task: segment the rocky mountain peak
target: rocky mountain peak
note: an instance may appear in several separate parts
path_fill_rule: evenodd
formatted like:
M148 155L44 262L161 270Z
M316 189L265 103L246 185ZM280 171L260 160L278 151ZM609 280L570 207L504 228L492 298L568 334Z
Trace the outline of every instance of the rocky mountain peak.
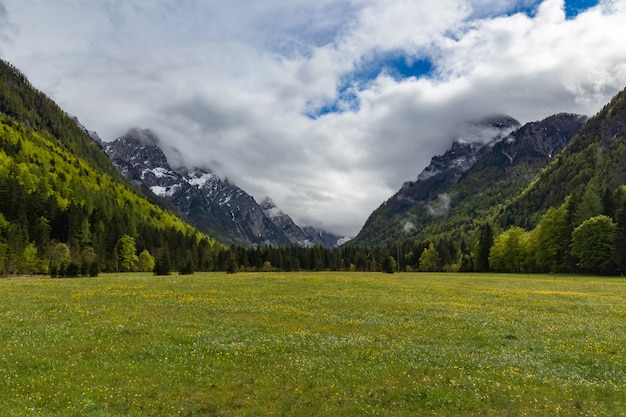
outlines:
M123 136L118 138L111 142L105 143L104 148L107 154L117 166L124 167L132 167L136 170L141 169L153 169L162 168L171 171L167 158L161 149L158 145L158 140L155 134L148 130L131 129Z
M554 156L562 150L570 139L580 130L587 120L587 116L567 113L562 113L550 116L540 121L528 123L513 132L502 140L494 144L494 151L505 156L511 165L515 164L519 159L534 157L543 157L547 161L551 160Z
M475 161L475 156L483 144L479 142L467 142L458 140L453 143L451 148L444 154L432 157L430 164L418 175L417 182L424 181L441 173L456 170L460 172L464 172L472 166ZM405 183L403 188L411 186L413 183Z
M264 213L277 225L282 228L284 225L284 223L293 223L292 219L278 208L271 198L268 196L261 201L260 205Z
M124 138L130 142L134 142L150 147L158 147L159 139L155 132L149 129L130 128L124 137Z
M325 245L332 241L332 235L325 233L316 233L313 238L294 223L290 217L277 208L271 198L266 197L260 205L249 194L226 179L222 179L210 170L196 167L172 169L159 145L158 136L151 130L130 129L124 136L104 145L105 151L122 174L145 193L156 195L177 209L183 217L198 228L224 242L245 245L258 245L287 246L294 244L309 246L319 242ZM335 246L340 237L336 237L331 246Z
M413 187L417 183L426 181L436 176L444 176L451 177L443 182L455 182L460 176L474 165L479 151L488 143L494 143L500 141L521 125L517 120L507 115L499 114L486 117L477 121L465 124L459 131L449 150L442 154L432 157L430 164L419 174L416 181L403 184L402 190L407 190Z
M497 129L502 130L515 129L521 126L520 122L514 118L508 115L504 114L497 114L495 115L491 115L486 117L477 123L478 124L484 126L490 126Z

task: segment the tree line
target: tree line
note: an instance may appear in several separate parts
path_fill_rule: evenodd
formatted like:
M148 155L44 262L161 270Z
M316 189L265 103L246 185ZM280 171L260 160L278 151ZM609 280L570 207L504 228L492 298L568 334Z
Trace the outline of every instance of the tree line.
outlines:
M139 271L168 274L174 271L189 273L196 271L225 271L230 273L260 271L332 271L391 272L434 271L538 273L586 273L607 275L623 273L626 267L626 187L612 191L607 189L601 197L590 189L570 196L561 206L551 208L544 214L536 227L528 231L516 226L503 229L485 222L470 236L461 240L439 236L436 241L407 240L375 246L346 245L336 248L290 246L286 247L228 247L198 236L173 230L158 230L138 225L133 236L124 232L129 219L118 213L107 222L108 227L92 227L92 223L103 225L94 212L89 218L72 213L78 208L68 208L50 219L29 212L27 198L22 215L34 219L34 223L10 222L0 213L0 270L4 275L35 274L49 274L53 276L96 276L100 271L113 272Z
M582 273L608 275L624 273L626 269L626 186L613 190L606 188L603 193L596 193L590 185L586 190L571 194L561 206L551 208L542 216L536 227L528 231L516 226L504 228L486 221L462 240L452 236L439 235L436 240L401 240L376 246L346 245L332 250L318 246L311 248L292 247L284 248L230 248L231 271L292 271L303 270L380 271L384 272L411 271L507 272L518 273Z

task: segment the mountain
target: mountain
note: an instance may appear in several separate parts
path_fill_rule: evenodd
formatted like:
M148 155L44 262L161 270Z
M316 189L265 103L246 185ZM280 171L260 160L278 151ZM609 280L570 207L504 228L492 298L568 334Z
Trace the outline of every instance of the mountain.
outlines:
M507 116L488 119L480 124L486 127L499 127L499 132L487 142L469 141L462 137L454 141L452 147L442 155L433 157L429 166L422 171L416 181L406 182L398 192L372 213L361 231L351 244L375 244L406 238L424 239L452 231L458 237L471 229L473 221L484 217L496 206L505 202L523 190L581 128L587 117L570 114L558 114L537 122L532 122L520 127L518 122Z
M457 183L464 173L475 164L479 152L485 145L485 140L477 140L477 135L472 135L469 139L463 136L455 138L450 149L442 155L435 156L431 159L431 163L420 173L415 181L405 182L400 190L372 213L359 233L349 244L376 244L415 232L416 228L411 210L417 206L421 207L444 192ZM520 125L518 121L506 115L499 115L490 117L475 123L475 127L488 135L487 140L501 139ZM442 209L447 206L446 197L442 197Z
M0 274L24 274L49 272L53 267L59 270L72 267L77 275L80 268L91 269L95 262L98 270L115 271L125 259L120 246L120 241L136 245L137 253L145 250L156 257L166 257L174 268L192 262L191 268L208 268L222 246L173 214L150 202L120 175L99 144L80 126L50 99L32 86L21 72L4 61L0 61ZM189 260L188 253L198 254Z
M254 245L288 246L295 244L310 246L316 243L335 246L338 239L334 243L314 238L294 223L290 217L283 213L268 198L260 205L246 192L226 179L222 179L209 170L200 168L187 168L173 169L158 144L159 138L150 130L131 129L127 134L111 142L103 144L105 151L123 176L141 190L148 197L179 213L186 219L201 230L215 236L222 242L239 245Z
M280 210L269 197L267 197L261 202L261 206L266 216L278 227L282 230L292 244L296 244L303 247L312 247L316 245L321 245L327 248L333 248L342 243L343 239L338 236L310 226L300 227L292 220L292 218Z
M626 108L626 89L624 89L609 102L599 113L589 120L581 130L527 188L501 210L496 219L501 226L518 225L528 229L535 226L544 212L549 208L561 205L570 197L579 200L585 193L590 192L605 200L603 204L607 205L607 195L626 184Z

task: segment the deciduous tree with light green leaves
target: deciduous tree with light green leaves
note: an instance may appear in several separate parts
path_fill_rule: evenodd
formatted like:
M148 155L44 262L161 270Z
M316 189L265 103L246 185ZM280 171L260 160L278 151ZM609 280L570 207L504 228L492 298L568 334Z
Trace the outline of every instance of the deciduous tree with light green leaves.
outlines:
M490 252L489 263L493 270L501 272L521 272L527 269L528 254L526 249L529 233L518 227L512 227L496 237Z
M138 263L139 259L136 253L136 248L135 241L133 237L127 235L123 235L118 242L119 266L121 272L128 272L135 271Z
M585 221L573 230L572 241L572 253L578 260L578 265L586 272L604 274L611 273L614 267L613 261L615 250L615 240L617 227L611 218L605 215L600 215L591 218Z
M566 260L569 254L571 239L571 227L568 220L567 203L566 203L557 208L550 208L543 217L537 228L533 232L533 244L531 250L533 253L537 268L542 271L555 272L553 273L566 271Z
M434 272L439 270L441 265L441 261L440 256L433 243L430 243L429 247L423 250L419 260L420 270L428 272Z
M67 244L63 243L58 243L53 246L50 255L50 265L51 271L54 271L54 275L62 270L67 267L71 261L70 250Z
M139 271L144 272L153 272L155 265L155 258L150 254L148 250L144 249L139 255L138 259L138 263L137 267Z

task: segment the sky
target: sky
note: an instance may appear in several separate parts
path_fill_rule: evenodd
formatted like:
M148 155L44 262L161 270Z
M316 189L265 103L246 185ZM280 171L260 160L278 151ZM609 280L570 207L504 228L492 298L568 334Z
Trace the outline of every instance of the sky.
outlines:
M260 201L267 195L300 225L311 225L345 236L355 236L373 210L398 191L405 181L415 180L433 156L445 152L471 122L493 114L507 114L526 124L562 112L593 115L626 86L626 0L437 0L165 0L0 0L0 57L18 67L34 85L106 141L114 140L131 128L148 128L157 134L172 166L204 166L241 187Z

